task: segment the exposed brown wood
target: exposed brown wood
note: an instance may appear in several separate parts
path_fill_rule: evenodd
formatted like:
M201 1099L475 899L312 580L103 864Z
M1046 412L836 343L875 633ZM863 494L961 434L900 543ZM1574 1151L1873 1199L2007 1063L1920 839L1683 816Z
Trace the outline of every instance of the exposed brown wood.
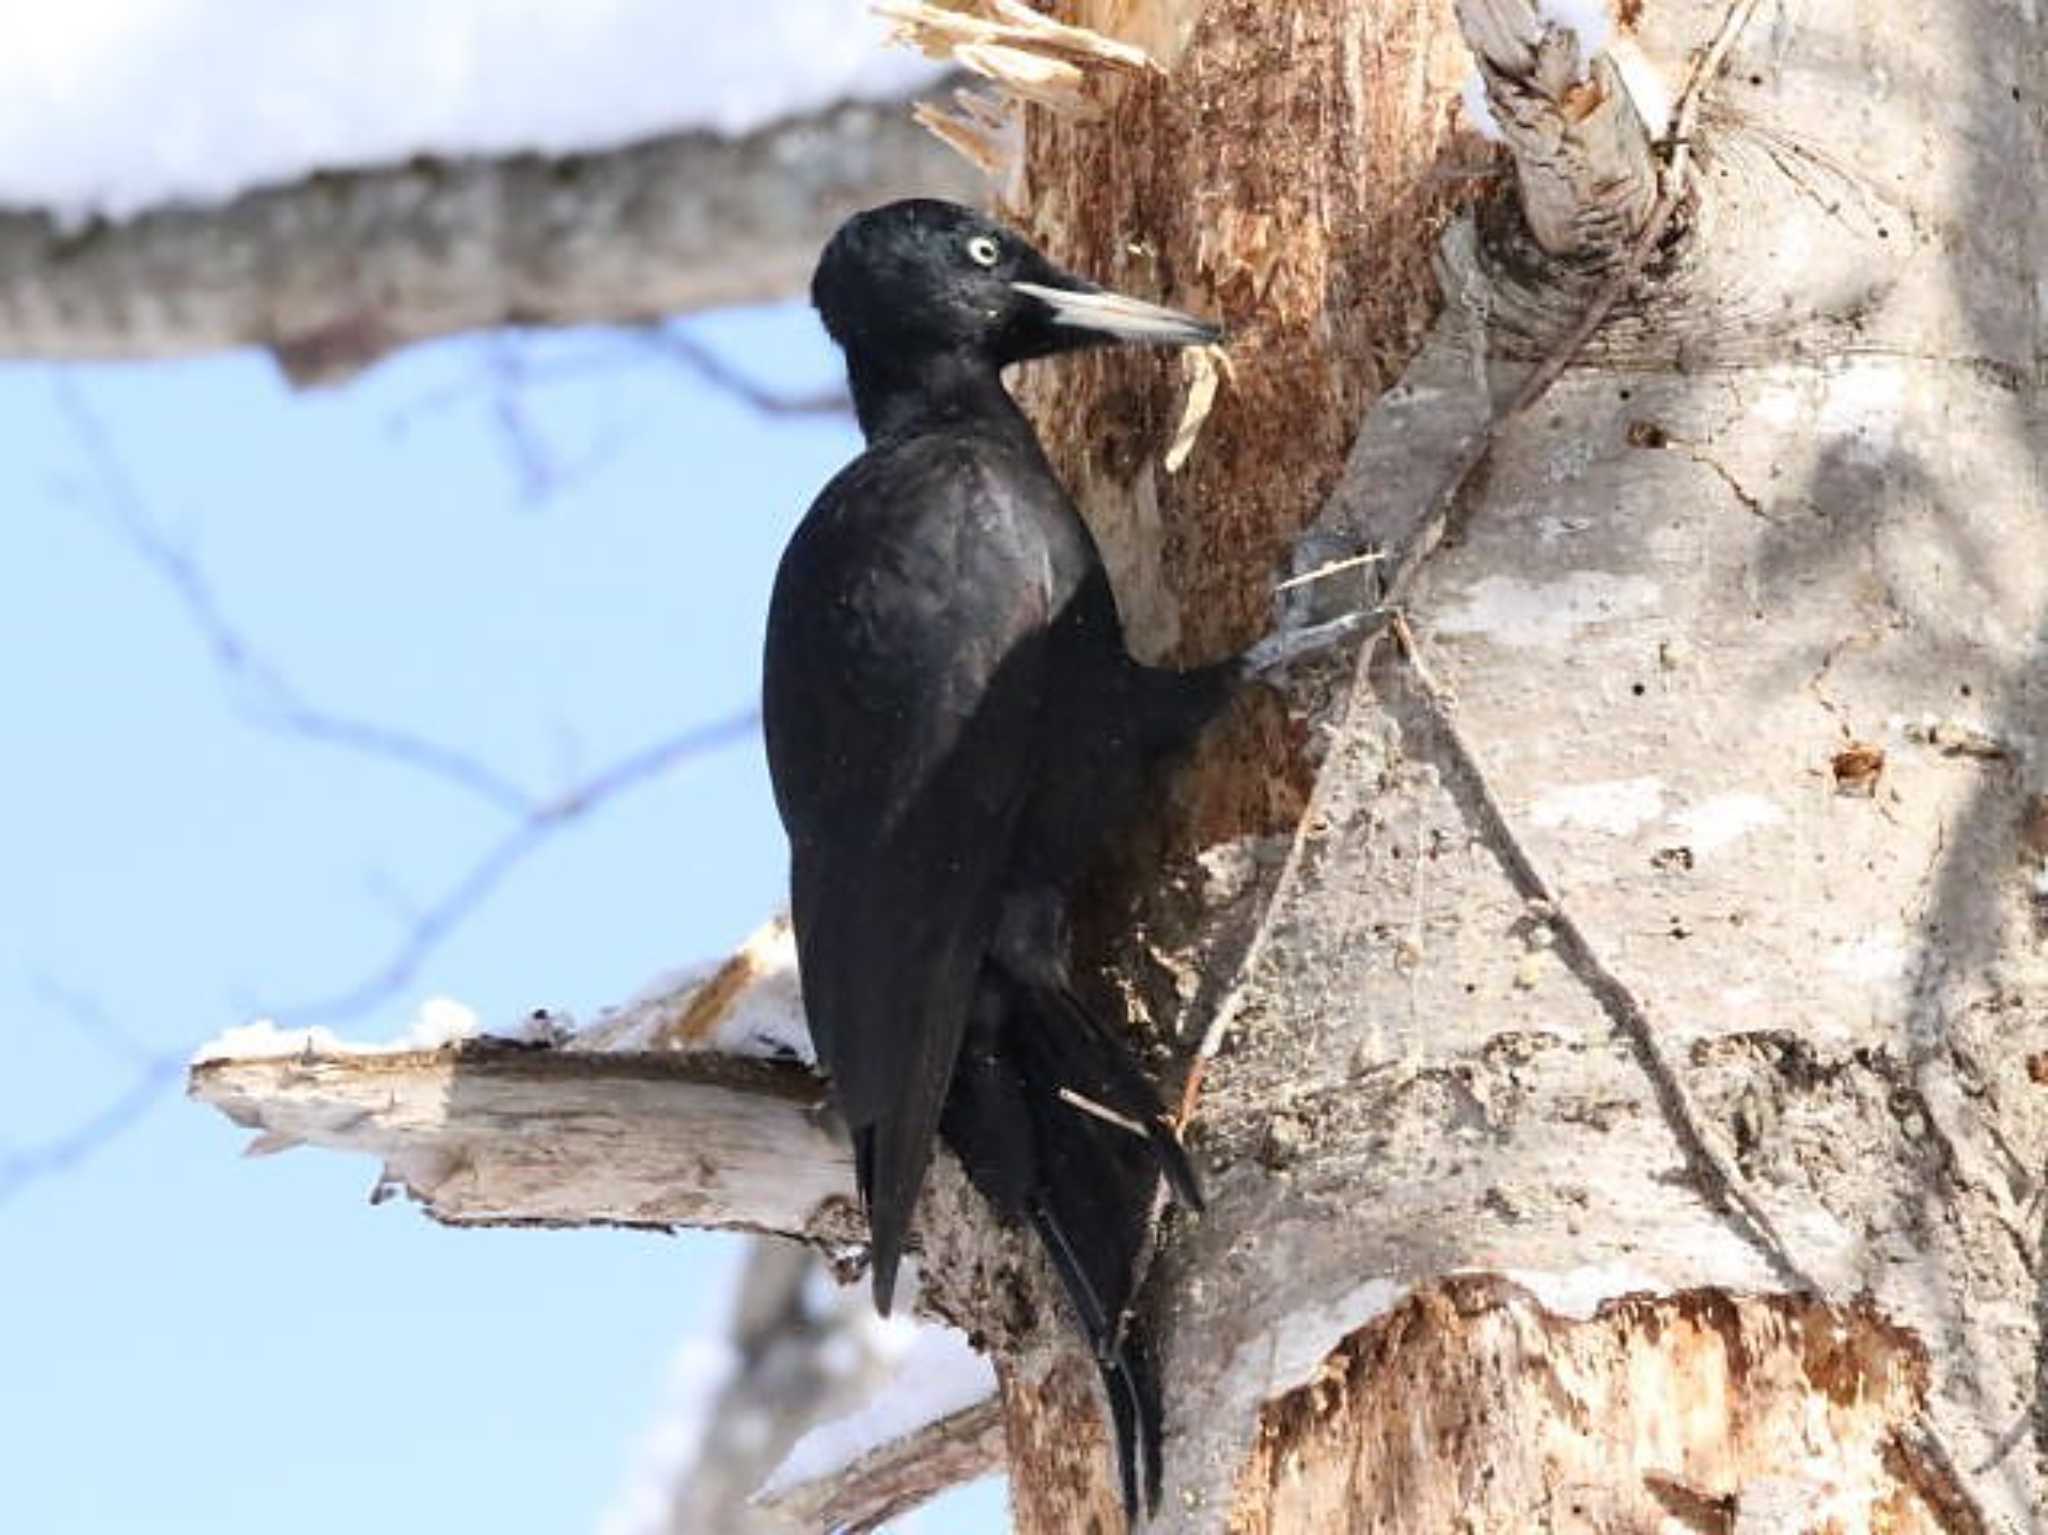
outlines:
M1106 550L1135 647L1149 655L1208 656L1255 639L1269 623L1273 582L1292 538L1324 503L1366 404L1400 373L1435 309L1432 238L1463 184L1434 176L1451 133L1454 89L1467 66L1447 2L1272 6L1260 0L1068 0L1059 15L1170 50L1166 78L1116 83L1107 120L1090 122L1029 108L1024 187L1013 213L1065 260L1113 285L1219 316L1229 325L1231 370L1184 471L1169 475L1159 461L1189 386L1177 357L1106 353L1061 360L1027 377L1024 395Z
M1063 1349L1055 1355L1005 1359L998 1367L1011 1475L1013 1525L1018 1535L1116 1535L1125 1525L1096 1372L1083 1354Z
M1479 1276L1436 1284L1349 1337L1324 1359L1313 1381L1265 1409L1229 1527L1237 1535L1313 1530L1318 1535L1422 1535L1426 1532L1698 1532L1884 1531L1886 1535L1965 1535L1925 1493L1893 1446L1923 1411L1928 1365L1916 1340L1864 1307L1834 1308L1807 1298L1698 1292L1615 1300L1584 1321L1553 1316L1511 1283Z

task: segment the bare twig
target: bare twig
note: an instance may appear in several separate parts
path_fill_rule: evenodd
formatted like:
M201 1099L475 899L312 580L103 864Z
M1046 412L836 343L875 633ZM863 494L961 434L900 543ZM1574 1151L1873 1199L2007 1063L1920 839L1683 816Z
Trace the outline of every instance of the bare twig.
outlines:
M532 358L518 333L502 332L491 335L484 349L484 368L489 380L490 417L512 463L523 501L530 506L539 504L603 464L629 434L615 422L604 429L570 461L553 447L532 419L528 390L542 379L545 363Z
M387 961L363 981L329 998L282 1011L293 1023L334 1022L360 1015L395 995L417 972L420 965L522 860L562 829L609 799L657 776L687 759L747 739L758 726L758 710L745 709L665 738L617 761L558 795L542 799L460 750L401 730L316 709L232 627L198 564L154 524L100 417L69 379L59 375L55 395L93 469L106 510L118 533L175 592L228 682L244 690L244 716L260 727L342 747L409 767L464 788L517 820L423 915Z
M1386 558L1385 551L1374 550L1328 562L1310 571L1290 577L1277 583L1273 589L1277 592L1284 592L1320 582L1350 570L1380 562Z
M649 328L640 334L641 344L657 357L678 364L708 384L740 400L754 410L766 416L851 416L852 399L842 384L811 391L786 394L773 390L745 374L713 349L676 324Z
M0 1206L39 1179L66 1171L102 1149L140 1119L178 1081L183 1054L154 1051L119 1025L96 997L42 973L30 977L31 990L56 1014L66 1019L80 1036L121 1059L133 1074L129 1083L104 1107L57 1136L25 1147L0 1148Z
M689 331L683 322L673 320L615 329L593 344L571 347L555 334L511 330L494 334L480 349L479 366L457 381L435 389L394 410L386 420L393 431L404 431L415 417L480 402L503 444L524 502L539 503L603 463L631 429L608 430L571 457L559 451L533 421L531 396L538 390L658 367L677 369L765 417L851 416L851 398L842 384L786 393L759 382Z
M1066 1087L1058 1089L1058 1097L1072 1107L1141 1139L1147 1139L1150 1133L1146 1126L1136 1120Z
M100 417L67 375L58 373L53 394L98 482L101 507L117 534L173 590L208 649L245 720L257 727L393 761L453 784L509 813L524 816L535 809L534 797L475 758L459 750L403 730L312 707L233 627L198 564L153 522Z
M158 1052L145 1045L114 1020L98 997L64 983L45 973L37 972L30 977L30 988L37 999L69 1019L78 1033L129 1064L147 1066L158 1058Z
M366 979L336 995L284 1013L294 1022L333 1022L360 1015L396 995L417 973L424 960L536 849L596 808L692 758L748 738L758 727L758 710L747 708L665 738L620 759L561 793L542 799L464 752L405 731L321 710L311 705L231 624L199 565L155 524L97 412L68 378L58 376L54 396L93 472L102 508L116 533L174 592L234 695L244 718L260 728L340 747L407 767L463 789L508 815L514 823L416 922L388 959ZM55 1139L0 1156L0 1203L35 1180L68 1169L130 1127L178 1078L184 1053L157 1055L130 1038L89 998L44 978L37 984L45 999L69 1013L83 1032L135 1064L134 1082L102 1111Z
M0 1153L0 1205L4 1205L32 1183L65 1172L114 1141L137 1121L181 1079L184 1061L181 1054L153 1057L138 1070L129 1085L100 1111L60 1135L41 1143Z
M610 765L534 811L492 846L427 910L385 962L362 982L324 999L271 1010L277 1018L293 1026L330 1023L362 1015L395 995L415 976L424 960L500 885L513 869L553 836L600 805L659 776L684 761L751 737L759 726L758 710L749 708L667 738Z

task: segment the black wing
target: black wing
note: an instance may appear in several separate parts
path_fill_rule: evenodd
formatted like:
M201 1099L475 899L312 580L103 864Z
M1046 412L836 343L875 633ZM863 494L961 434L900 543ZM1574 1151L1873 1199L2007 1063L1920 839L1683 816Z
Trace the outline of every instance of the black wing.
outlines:
M925 438L872 449L825 489L783 557L771 606L764 674L764 725L777 799L792 845L792 906L807 1020L851 1132L873 1240L875 1296L884 1312L953 1072L978 973L991 939L1016 821L1035 775L1047 627L1058 600L1038 521L972 445Z

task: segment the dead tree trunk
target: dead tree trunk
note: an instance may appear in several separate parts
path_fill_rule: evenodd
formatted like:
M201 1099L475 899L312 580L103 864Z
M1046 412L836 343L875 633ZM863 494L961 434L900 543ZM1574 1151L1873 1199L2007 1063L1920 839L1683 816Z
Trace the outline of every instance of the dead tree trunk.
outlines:
M1067 0L1059 15L1147 48L1160 72L1097 78L1078 107L1027 106L1011 210L1081 269L1229 319L1233 367L1185 471L1166 474L1155 451L1187 388L1169 361L1101 357L1032 392L1041 426L1118 562L1121 601L1151 649L1210 655L1263 623L1276 559L1312 519L1296 568L1376 557L1295 591L1305 616L1377 610L1354 671L1300 688L1291 714L1213 754L1190 791L1208 909L1155 897L1121 973L1184 1046L1209 1035L1189 1132L1210 1168L1211 1212L1165 1233L1151 1296L1167 1359L1170 1527L1216 1531L2038 1529L2048 1472L2041 1254L2048 1133L2048 761L2048 506L2041 483L2048 21L1994 0L1623 5L1619 35L1576 37L1525 0L1413 3ZM1005 1382L1019 1529L1052 1533L1115 1521L1085 1371L1057 1348L1011 1356ZM1491 181L1464 178L1482 145L1447 134L1465 33L1510 152ZM1441 243L1439 291L1425 262L1463 189L1475 192ZM1314 779L1298 825L1274 818Z

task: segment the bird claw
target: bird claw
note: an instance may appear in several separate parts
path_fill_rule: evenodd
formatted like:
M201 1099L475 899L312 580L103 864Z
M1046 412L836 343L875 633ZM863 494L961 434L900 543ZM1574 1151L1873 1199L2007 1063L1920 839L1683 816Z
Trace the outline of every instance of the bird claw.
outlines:
M1375 610L1360 610L1343 615L1336 619L1304 627L1275 630L1243 653L1242 661L1247 674L1259 676L1282 672L1299 660L1323 653L1363 630L1375 614Z

